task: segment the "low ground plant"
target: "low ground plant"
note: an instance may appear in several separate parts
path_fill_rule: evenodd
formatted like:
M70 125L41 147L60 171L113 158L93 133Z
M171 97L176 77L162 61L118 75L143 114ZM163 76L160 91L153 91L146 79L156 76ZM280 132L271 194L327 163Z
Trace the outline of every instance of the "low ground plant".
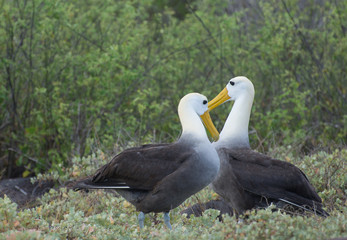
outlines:
M310 215L300 215L294 216L275 210L273 206L263 210L255 210L249 211L239 219L224 214L222 223L218 219L219 212L215 210L206 210L202 217L194 217L188 218L179 212L196 203L216 199L217 195L208 187L188 199L180 206L170 212L173 231L168 230L162 220L162 214L148 214L145 221L145 228L140 231L137 220L138 213L132 205L114 192L107 192L100 190L86 192L76 192L65 187L52 189L40 199L37 202L36 206L29 208L20 208L7 197L0 198L0 238L9 239L133 239L198 239L326 239L347 236L346 175L347 149L336 150L331 153L322 151L300 158L288 154L284 155L285 148L277 147L268 154L293 163L302 169L306 174L319 193L330 216L326 218ZM93 172L94 168L107 161L102 159L103 153L99 152L86 158L74 158L72 169L66 169L66 175L55 178L59 174L41 175L39 179L53 179L61 181L71 180L88 175Z

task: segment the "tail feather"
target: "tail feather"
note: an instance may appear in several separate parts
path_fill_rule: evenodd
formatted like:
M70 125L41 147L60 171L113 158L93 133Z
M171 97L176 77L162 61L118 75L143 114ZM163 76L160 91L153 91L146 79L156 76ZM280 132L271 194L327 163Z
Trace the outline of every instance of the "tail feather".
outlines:
M85 190L83 191L89 192L89 190L103 189L106 190L116 190L118 194L122 196L124 198L129 202L136 206L136 204L142 200L148 193L148 191L146 190L135 189L127 185L123 182L102 182L96 183L92 181L92 178L87 178L77 182L70 187L71 188L76 191Z
M318 201L313 200L297 194L292 192L287 191L284 193L281 191L272 191L274 192L263 194L266 195L261 197L265 197L267 199L271 199L270 201L275 202L273 203L278 202L276 205L280 202L282 202L303 210L306 211L311 212L320 216L325 217L330 216L327 212L323 210L323 206L319 197Z
M295 203L282 198L279 198L279 200L286 203L302 209L306 211L308 211L323 217L327 217L330 216L327 212L323 210L320 203L314 203L313 201L313 207L304 205L300 205Z
M98 189L129 189L131 188L124 183L122 182L116 183L101 182L103 183L96 183L92 182L91 178L89 178L79 181L75 184L74 184L72 188L77 191L79 190Z

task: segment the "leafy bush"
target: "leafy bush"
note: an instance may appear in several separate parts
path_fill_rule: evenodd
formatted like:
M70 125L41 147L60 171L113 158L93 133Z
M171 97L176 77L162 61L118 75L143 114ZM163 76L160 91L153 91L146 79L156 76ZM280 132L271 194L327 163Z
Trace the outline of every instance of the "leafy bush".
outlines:
M281 147L273 149L270 153L270 155L276 158L290 162L299 167L307 176L311 183L315 188L328 210L336 209L342 211L341 207L345 205L347 200L347 190L346 192L347 180L346 175L347 149L337 149L331 153L328 153L324 151L320 151L309 156L299 157L291 153L293 149L289 146L288 148Z
M179 99L189 92L201 92L211 99L223 88L227 80L236 75L245 75L255 83L256 95L250 127L258 134L252 136L253 145L269 149L273 144L282 145L300 141L304 151L332 143L345 145L347 133L346 84L345 74L347 41L344 24L347 18L347 2L305 1L260 1L242 5L235 2L206 0L175 6L169 1L105 1L95 0L90 2L72 1L10 1L4 0L0 9L0 106L0 159L7 160L1 165L7 169L7 176L15 175L14 168L19 165L25 168L24 176L68 166L74 156L82 157L100 149L108 154L117 149L117 145L124 146L129 141L138 143L173 141L181 133L176 110ZM220 129L228 111L226 107L222 107L212 116Z

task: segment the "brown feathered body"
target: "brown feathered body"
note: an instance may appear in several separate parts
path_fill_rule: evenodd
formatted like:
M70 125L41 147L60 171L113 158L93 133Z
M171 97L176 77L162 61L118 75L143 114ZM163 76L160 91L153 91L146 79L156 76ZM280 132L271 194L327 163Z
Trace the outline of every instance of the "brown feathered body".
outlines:
M144 213L153 212L167 212L176 207L189 197L199 191L210 183L214 179L217 174L219 169L219 160L216 152L210 152L211 144L207 141L205 144L200 142L191 135L180 138L178 142L171 144L155 144L132 148L126 150L116 156L107 164L102 167L91 177L76 184L75 188L79 189L108 188L113 188L121 195L136 207L137 210Z
M217 149L221 162L220 171L216 178L212 184L214 190L225 200L230 204L237 213L242 213L246 210L254 208L266 207L273 203L277 205L281 203L284 204L293 204L315 212L319 215L329 216L322 208L322 202L320 198L304 173L298 168L292 164L287 162L275 159L247 148L228 148L222 147Z

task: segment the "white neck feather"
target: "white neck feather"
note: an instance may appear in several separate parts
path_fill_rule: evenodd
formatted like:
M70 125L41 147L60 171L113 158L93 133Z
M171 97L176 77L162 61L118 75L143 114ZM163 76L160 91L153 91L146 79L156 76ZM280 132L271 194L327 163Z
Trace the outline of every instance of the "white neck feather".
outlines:
M182 127L182 133L181 138L186 135L191 135L195 137L200 140L209 142L204 126L199 116L198 115L191 106L187 105L179 105L178 112L178 113Z
M235 101L231 111L228 117L220 134L219 142L216 142L217 145L224 145L236 147L249 147L248 127L249 123L251 110L253 101L254 95L248 92L244 92L244 94L240 95Z

